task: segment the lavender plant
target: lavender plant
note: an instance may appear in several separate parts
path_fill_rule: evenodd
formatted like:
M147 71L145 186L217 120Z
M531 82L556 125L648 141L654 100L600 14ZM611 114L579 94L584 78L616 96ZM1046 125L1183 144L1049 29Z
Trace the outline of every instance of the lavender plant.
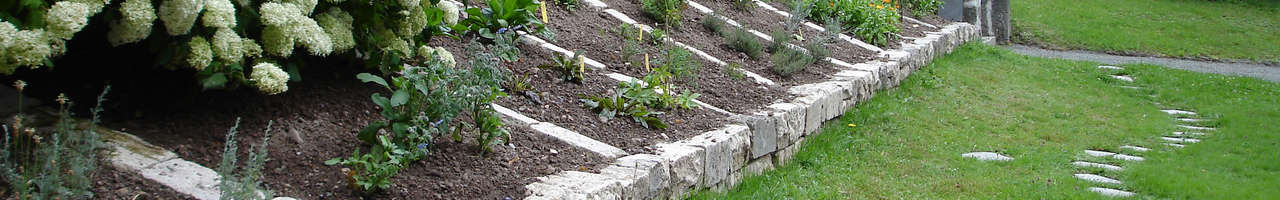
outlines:
M3 176L14 199L92 199L94 194L90 191L92 177L97 169L97 155L95 151L101 146L96 124L100 122L100 115L105 96L111 90L108 85L98 97L96 106L91 111L92 117L88 127L83 130L78 130L71 113L72 102L62 94L56 99L59 104L59 119L55 124L55 132L48 136L47 140L33 129L23 124L20 116L14 120L13 128L33 139L28 141L12 140L8 124L3 126L5 143L0 151L0 168L3 168ZM19 143L15 149L11 142ZM20 144L23 142L31 142L28 144ZM18 151L17 156L12 153Z
M228 131L226 135L226 141L221 160L217 169L218 176L222 177L218 186L220 193L220 199L225 200L248 200L252 199L261 200L272 199L275 193L266 189L260 184L263 176L262 172L269 155L267 151L268 143L271 136L273 121L269 121L264 134L262 144L258 146L256 150L250 148L249 159L237 174L237 155L238 147L235 138L240 122L240 118L237 118L235 123Z

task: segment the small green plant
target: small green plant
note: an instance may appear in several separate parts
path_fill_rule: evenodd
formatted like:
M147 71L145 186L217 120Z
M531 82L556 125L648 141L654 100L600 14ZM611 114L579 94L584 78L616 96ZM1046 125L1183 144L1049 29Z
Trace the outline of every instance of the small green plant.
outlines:
M498 57L507 62L515 62L519 60L520 51L517 46L517 42L516 40L519 36L513 31L500 31L496 34L503 35L494 39L493 51Z
M936 14L941 7L944 2L939 0L907 0L913 16L919 17L924 16Z
M746 29L739 28L725 36L725 39L730 48L743 53L752 59L759 59L764 53L762 52L763 48L762 44L755 38L755 36L745 30Z
M392 184L391 177L396 174L410 162L404 159L414 160L412 156L417 154L393 143L385 136L380 135L375 139L380 143L371 148L369 154L364 154L357 148L349 158L335 158L325 161L325 165L335 165L339 164L356 168L355 170L344 168L341 169L348 182L348 187L362 195L367 196L375 194L389 188ZM427 149L426 145L419 145L419 149Z
M661 29L653 29L649 34L653 37L649 37L649 39L650 43L655 44L660 44L664 40L667 35L665 30Z
M15 116L12 126L14 132L10 132L10 126L4 124L0 129L4 130L4 138L3 149L0 149L0 170L3 170L3 178L13 199L92 199L94 195L90 189L92 185L92 177L98 168L98 160L96 150L101 146L97 129L106 95L110 89L108 85L97 98L97 105L91 110L92 116L89 126L82 130L78 130L71 113L72 102L64 95L60 94L57 99L59 107L59 118L55 125L55 132L51 135L41 136L34 127L26 127L21 113ZM19 82L17 89L21 93L25 84Z
M727 73L731 79L736 80L740 80L744 78L745 74L739 70L741 70L741 64L734 62L731 63L727 64L725 67L725 73Z
M790 77L796 73L804 70L809 65L815 62L816 58L797 49L791 48L783 48L778 51L773 53L771 57L774 65L772 71L783 77Z
M646 53L642 48L641 44L644 38L643 34L644 34L643 30L629 24L621 23L614 31L619 37L623 39L623 44L620 48L621 56L620 58L625 62L629 64L633 67L644 67L642 61L637 59L645 59L642 57L637 57Z
M755 7L755 3L751 0L731 0L732 5L732 9L735 11L741 12L745 12L749 11Z
M667 124L655 116L663 113L660 112L651 112L646 106L634 99L623 96L628 90L636 88L638 84L621 83L619 90L608 96L590 96L580 100L589 109L599 114L600 119L606 121L618 116L625 116L630 117L636 122L647 128L659 129L663 129L667 128Z
M726 22L722 19L717 17L711 16L705 16L700 20L700 24L705 28L716 34L723 35L727 34L725 28Z
M773 39L765 49L769 52L775 52L782 48L788 48L790 42L794 39L790 32L779 30L777 30L770 33L770 37Z
M575 50L573 56L568 56L561 54L557 54L554 56L552 64L538 66L540 67L538 68L549 69L560 73L562 80L578 84L582 84L585 79L586 70L582 50Z
M641 0L642 8L643 13L650 17L671 27L679 27L682 19L682 13L686 6L684 0Z
M219 184L220 195L220 199L225 200L238 200L257 199L264 200L273 198L273 192L262 187L261 182L263 176L262 171L269 156L267 150L268 143L271 136L271 129L273 122L269 121L265 131L262 144L255 150L251 147L248 161L238 174L234 173L237 167L237 155L238 147L235 138L240 121L238 117L235 123L226 134L226 141L223 152L222 158L217 169L217 173L223 179Z
M464 10L469 17L459 22L459 27L463 27L463 30L467 30L475 32L484 38L494 40L501 36L512 37L516 37L515 34L506 35L505 32L512 31L525 31L543 35L550 34L536 13L540 5L539 1L531 0L486 0L487 8L475 7Z
M657 73L669 73L673 78L684 79L696 79L697 74L696 72L702 67L700 63L693 58L693 53L686 49L672 45L668 45L661 54L661 60L658 64L658 66L654 71Z
M564 7L568 10L570 11L574 11L576 7L579 3L579 0L551 0L554 4L560 6Z
M823 17L823 28L824 26L823 35L823 40L828 41L835 41L839 40L841 35L846 31L837 20L833 17Z
M805 41L803 48L808 52L811 57L816 59L820 59L828 57L830 53L828 49L823 45L829 42L822 38L816 38L818 39L813 39Z

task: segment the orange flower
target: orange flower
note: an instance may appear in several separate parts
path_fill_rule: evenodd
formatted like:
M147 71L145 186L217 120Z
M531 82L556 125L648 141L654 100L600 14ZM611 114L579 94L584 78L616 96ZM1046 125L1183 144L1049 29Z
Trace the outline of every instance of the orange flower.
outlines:
M832 2L829 2L831 7L836 7L834 5L834 1L830 1Z
M883 0L884 3L891 3L891 0Z
M878 9L882 9L885 8L881 5L876 5L876 8Z

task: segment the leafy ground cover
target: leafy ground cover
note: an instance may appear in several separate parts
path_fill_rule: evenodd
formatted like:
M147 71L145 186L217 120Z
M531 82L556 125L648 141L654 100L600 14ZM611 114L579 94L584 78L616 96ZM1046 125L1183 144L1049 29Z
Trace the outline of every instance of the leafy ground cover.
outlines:
M1052 48L1093 50L1122 54L1129 54L1218 59L1244 59L1267 62L1280 61L1280 33L1280 4L1273 1L1214 1L1192 0L1154 1L1063 0L1012 1L1012 10L1015 40Z
M1277 162L1271 153L1278 151L1276 128L1266 122L1280 120L1279 85L1254 79L1200 74L1147 65L1134 65L1121 72L1098 70L1095 63L1024 57L988 46L969 44L940 59L908 78L900 88L886 91L850 110L841 118L828 122L819 135L808 137L793 161L779 169L744 179L740 185L723 193L701 192L694 199L887 199L1087 199L1102 198L1084 189L1096 185L1071 177L1075 173L1099 173L1126 181L1120 188L1153 198L1242 199L1277 196L1265 188L1280 182ZM1157 143L1159 135L1174 131L1174 118L1160 112L1162 108L1193 109L1217 119L1211 123L1220 129L1200 143L1176 150ZM1081 152L1087 149L1114 151L1147 156L1148 161L1115 163L1130 168L1120 172L1103 172L1073 167L1069 162L1090 159ZM994 151L1017 158L1008 162L981 162L959 156L971 151ZM1116 87L1122 83L1106 77L1112 73L1123 73L1137 78L1137 85L1155 90L1134 90ZM1120 150L1121 145L1151 146L1155 151L1143 153Z

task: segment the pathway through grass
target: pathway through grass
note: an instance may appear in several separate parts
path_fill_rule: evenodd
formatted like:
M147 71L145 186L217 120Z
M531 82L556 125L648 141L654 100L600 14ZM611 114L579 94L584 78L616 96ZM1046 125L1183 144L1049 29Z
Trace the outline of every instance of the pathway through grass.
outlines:
M695 199L1092 199L1101 197L1085 189L1098 185L1073 178L1072 173L1093 173L1125 180L1125 185L1111 187L1157 197L1205 199L1229 199L1276 196L1268 187L1280 184L1279 126L1269 122L1280 121L1280 86L1265 81L1186 72L1145 65L1127 66L1123 73L1138 78L1137 84L1157 90L1135 90L1116 87L1123 84L1107 77L1116 71L1098 70L1093 63L1023 57L994 47L969 44L909 77L900 88L886 91L852 109L841 118L828 122L819 135L810 137L791 165L747 179L727 193L701 192ZM1158 110L1162 108L1191 108L1218 118L1210 124L1221 129L1204 142L1176 150L1160 144L1159 136L1175 131L1174 118ZM1143 162L1103 161L1082 154L1085 149L1110 151L1150 157ZM1016 158L1007 162L983 162L960 157L963 152L994 151ZM1070 166L1071 161L1112 162L1130 169L1114 172ZM1154 151L1140 152L1118 148L1124 144L1151 147Z
M1028 39L1063 48L1113 52L1161 55L1175 57L1206 57L1224 59L1249 59L1257 61L1280 62L1280 1L1256 0L1236 0L1250 3L1233 3L1221 1L1194 0L1011 0L1013 22L1018 32Z

